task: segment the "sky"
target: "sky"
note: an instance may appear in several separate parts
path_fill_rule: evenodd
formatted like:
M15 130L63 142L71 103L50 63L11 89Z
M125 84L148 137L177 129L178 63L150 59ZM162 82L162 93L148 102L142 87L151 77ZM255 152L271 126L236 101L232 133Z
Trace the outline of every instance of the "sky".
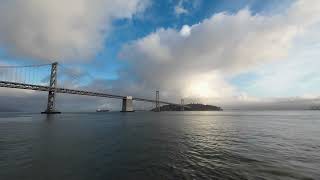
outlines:
M311 106L320 104L320 73L318 69L320 65L320 0L236 0L129 0L41 0L0 0L0 65L23 65L59 62L59 85L63 87L105 92L149 98L155 98L155 91L159 89L161 99L177 103L183 98L188 103L201 103L217 105L231 109L305 109ZM46 93L0 88L0 110L36 111L45 107ZM63 95L57 95L57 107L66 111L89 111L98 108L120 109L122 103L117 100ZM48 71L39 71L38 75L39 83L44 83L44 79L48 79ZM137 108L149 108L153 104L136 104Z

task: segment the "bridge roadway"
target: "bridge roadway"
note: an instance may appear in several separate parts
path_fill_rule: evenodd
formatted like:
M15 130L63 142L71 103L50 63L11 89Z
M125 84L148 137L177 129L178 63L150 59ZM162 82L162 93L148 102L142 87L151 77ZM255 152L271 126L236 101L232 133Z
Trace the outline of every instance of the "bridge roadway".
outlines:
M87 96L103 97L107 98L120 99L126 98L126 96L115 95L104 93L94 92L79 90L68 89L62 88L55 88L55 92L57 93L70 94L80 95ZM39 91L47 91L47 92L51 90L49 86L45 86L28 84L12 82L4 81L0 81L0 87L11 88L19 89L23 89ZM156 100L141 98L139 98L133 97L133 100L137 101L141 101L146 102L156 103ZM180 104L177 104L163 101L159 101L159 103L163 104L174 105L180 106Z

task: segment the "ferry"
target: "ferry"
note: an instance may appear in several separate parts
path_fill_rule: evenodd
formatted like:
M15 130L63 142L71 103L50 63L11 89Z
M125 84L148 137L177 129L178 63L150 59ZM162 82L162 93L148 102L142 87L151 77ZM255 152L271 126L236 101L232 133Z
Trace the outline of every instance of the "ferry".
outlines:
M96 112L109 112L111 110L103 109L97 109Z

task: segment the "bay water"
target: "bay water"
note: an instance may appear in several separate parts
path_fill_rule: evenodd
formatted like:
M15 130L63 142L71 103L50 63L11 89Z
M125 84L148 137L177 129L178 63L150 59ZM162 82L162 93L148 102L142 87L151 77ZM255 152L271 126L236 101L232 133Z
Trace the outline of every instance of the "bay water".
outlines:
M222 112L146 112L124 113L117 112L99 113L66 113L54 115L46 115L26 113L0 113L0 180L75 180L88 179L92 180L109 179L146 179L150 180L163 179L303 179L320 179L320 111L226 111Z

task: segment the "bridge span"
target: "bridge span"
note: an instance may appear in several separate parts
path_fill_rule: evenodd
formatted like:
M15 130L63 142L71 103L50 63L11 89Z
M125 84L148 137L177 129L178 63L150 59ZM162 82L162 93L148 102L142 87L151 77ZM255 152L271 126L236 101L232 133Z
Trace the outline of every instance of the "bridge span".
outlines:
M71 89L65 88L59 88L57 85L57 77L58 63L56 62L51 64L51 68L50 81L49 86L38 85L18 82L4 81L0 81L0 87L8 88L21 89L31 90L38 91L43 91L48 92L48 98L47 109L42 113L50 114L61 113L55 110L55 93L72 94L86 96L90 96L107 98L120 99L122 100L122 112L134 112L133 105L133 101L139 101L155 103L156 105L156 111L159 112L160 110L160 104L164 104L181 106L183 111L184 104L178 104L159 100L159 91L157 91L156 99L151 99L136 97L128 96L116 95L105 93L88 91ZM1 66L2 69L6 66ZM23 66L26 67L33 67L31 66ZM14 66L7 66L11 68Z

